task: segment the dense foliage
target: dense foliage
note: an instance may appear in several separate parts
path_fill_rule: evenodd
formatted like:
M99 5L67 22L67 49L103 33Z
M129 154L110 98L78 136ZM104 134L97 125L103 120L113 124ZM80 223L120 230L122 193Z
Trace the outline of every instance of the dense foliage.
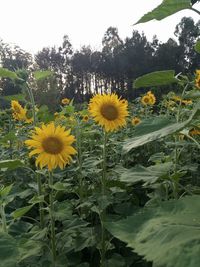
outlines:
M179 44L172 40L163 45L154 40L154 47L135 31L133 35L140 45L136 46L139 54L142 41L147 45L140 50L146 53L139 63L126 68L138 54L134 54L133 43L130 38L123 42L117 35L117 30L111 27L104 37L104 46L102 52L88 53L88 48L74 53L66 36L62 49L45 49L36 55L34 64L29 55L17 48L11 51L9 46L1 43L1 57L6 50L0 74L2 87L2 104L0 113L0 267L152 267L199 267L200 257L200 217L199 213L200 187L199 173L200 169L200 72L197 59L200 53L200 41L197 41L199 26L193 23L192 19L184 18L176 28ZM160 6L140 19L148 21L160 10L163 17L190 6L190 0L180 0L178 5L176 0L164 0ZM174 67L166 65L158 59L161 55L168 63L172 57ZM95 64L103 58L104 65ZM97 83L96 87L91 85L94 78ZM96 66L95 72L91 70L91 66ZM164 16L161 12L166 7ZM90 61L95 54L95 61ZM194 26L195 31L189 31Z

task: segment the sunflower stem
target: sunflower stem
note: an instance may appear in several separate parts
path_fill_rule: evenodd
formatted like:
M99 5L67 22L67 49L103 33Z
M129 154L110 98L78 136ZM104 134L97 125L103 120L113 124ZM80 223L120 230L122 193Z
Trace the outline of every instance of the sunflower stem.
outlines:
M43 203L41 202L39 204L39 208L40 222L40 226L43 230L44 226L44 216ZM42 186L41 177L39 173L36 173L38 188L38 195L39 197L43 195L42 192Z
M188 82L184 87L181 95L181 98L179 102L176 118L176 121L177 123L180 122L181 111L182 99L183 99L187 88L188 88L189 84ZM179 136L175 135L175 148L174 163L174 172L177 173L178 167L178 158L179 160L178 153L178 147L177 145L178 141L178 137Z
M4 205L2 203L0 206L0 211L2 222L2 224L3 232L7 233L7 225L5 213Z
M32 90L26 82L27 89L31 104L32 108L33 118L33 124L35 127L36 123L36 117L35 106L35 102Z
M81 132L80 123L78 120L78 123L76 131L77 144L77 148L78 156L77 155L79 170L79 176L78 174L79 180L79 190L78 188L79 193L80 203L84 202L83 201L83 184L82 167L82 137ZM81 214L81 211L80 212Z
M106 209L104 205L105 201L106 189L106 150L107 138L107 134L104 130L103 150L103 153L102 174L101 190L102 198L103 198L101 202L102 202L101 213L100 220L101 218L101 265L99 266L104 267L106 266L105 263L106 245L105 227L104 226L106 214Z
M56 243L55 230L55 226L54 209L54 199L52 185L53 187L53 173L51 172L49 172L49 185L51 192L50 190L49 197L49 213L50 217L51 231L51 240L52 258L52 267L56 267Z

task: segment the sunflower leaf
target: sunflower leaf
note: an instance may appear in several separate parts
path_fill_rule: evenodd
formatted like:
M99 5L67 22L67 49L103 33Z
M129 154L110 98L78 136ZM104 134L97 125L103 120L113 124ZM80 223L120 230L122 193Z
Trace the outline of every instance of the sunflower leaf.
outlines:
M158 71L150 73L144 75L139 77L134 81L133 88L147 87L154 86L158 86L165 85L173 83L177 83L178 81L175 77L175 71L173 70L166 70L164 71Z
M105 227L117 238L124 242L136 252L144 257L148 261L153 261L153 265L160 267L162 266L169 267L199 267L200 257L200 241L199 237L200 231L200 217L199 208L200 196L194 195L195 196L190 196L177 200L173 200L160 203L160 207L149 206L142 209L133 215L128 217L125 219L113 222L106 222Z
M191 7L191 1L189 0L163 0L163 2L158 6L157 7L140 18L134 25L141 23L144 23L150 21L154 19L157 20L161 20L175 13L185 9L190 9Z

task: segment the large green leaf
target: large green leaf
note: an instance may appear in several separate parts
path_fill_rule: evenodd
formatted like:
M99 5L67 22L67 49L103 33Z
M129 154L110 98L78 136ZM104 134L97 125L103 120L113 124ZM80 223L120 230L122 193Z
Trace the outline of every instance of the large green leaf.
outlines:
M122 220L113 222L108 222L105 224L107 229L116 237L122 241L126 242L128 246L134 249L139 254L145 257L146 261L153 261L154 265L160 267L199 267L200 259L200 214L199 210L200 204L200 196L190 196L177 200L173 200L161 203L160 207L147 207L138 212L134 215Z
M25 95L23 94L17 94L13 95L9 95L1 97L1 98L9 101L14 100L21 101L25 101Z
M175 78L175 72L172 70L166 70L164 71L158 71L146 74L137 78L134 82L133 87L135 88L146 87L157 86L166 85L177 82L179 81Z
M28 206L26 206L18 209L11 213L11 215L12 215L14 219L20 218L21 217L25 214L32 208L34 204Z
M173 165L173 163L171 162L167 162L165 163L157 164L146 168L146 167L139 165L132 168L127 169L121 166L117 166L114 170L118 175L121 182L124 182L128 184L134 184L141 181L145 182L146 184L155 182L156 181L161 177L168 174L171 169Z
M134 135L137 136L138 136L150 133L158 130L175 122L170 118L165 116L159 116L157 117L148 118L143 120L142 120L140 124L135 128Z
M0 231L0 267L16 267L17 265L18 254L19 254L16 240L11 236L5 233L1 233Z
M150 12L149 12L139 19L136 24L147 22L154 19L157 20L161 20L175 13L184 9L190 9L191 5L191 1L189 0L163 0L163 2L158 6Z
M195 108L189 119L183 122L177 123L170 123L164 127L161 128L157 130L158 129L151 131L150 129L149 133L147 133L143 134L141 130L140 134L139 134L132 138L127 139L124 143L123 147L123 151L126 153L133 149L134 148L141 146L145 144L153 141L158 140L169 135L180 131L186 127L192 120L195 116L195 115L199 113L200 107L200 103L198 103Z
M3 169L7 169L12 170L10 169L15 169L24 165L22 161L21 160L17 160L17 159L15 160L4 160L0 161L0 170Z
M19 78L16 74L16 73L9 70L5 68L1 68L0 66L0 77L3 78L18 79Z
M36 71L34 72L34 76L36 80L41 80L47 78L53 74L53 72L48 70L44 71Z

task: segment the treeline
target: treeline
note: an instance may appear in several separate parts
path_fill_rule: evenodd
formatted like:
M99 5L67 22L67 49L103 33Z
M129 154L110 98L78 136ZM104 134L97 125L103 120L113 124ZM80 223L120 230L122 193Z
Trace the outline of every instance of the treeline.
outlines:
M118 93L124 97L131 99L139 93L132 88L133 80L137 77L152 71L172 69L179 73L181 72L193 75L196 69L200 68L200 56L195 52L194 47L196 41L200 35L200 20L196 24L192 18L186 18L185 16L175 28L175 33L176 40L171 38L165 43L160 42L155 35L151 43L148 41L145 35L133 30L132 36L122 40L119 35L117 28L109 27L105 33L102 40L102 51L94 51L88 46L84 46L78 51L73 49L68 36L64 36L62 45L58 48L54 47L45 47L33 57L28 53L16 46L14 48L0 40L0 50L1 66L13 71L17 71L18 75L24 79L28 79L35 93L36 101L41 104L46 104L52 106L56 106L61 97L73 98L77 102L87 101L93 93L99 93L109 91ZM23 88L23 82L17 81L13 81L6 79L2 79L0 85L2 95L7 95L19 93ZM43 70L52 70L55 74L46 80L36 82L30 79L31 72L38 69Z

